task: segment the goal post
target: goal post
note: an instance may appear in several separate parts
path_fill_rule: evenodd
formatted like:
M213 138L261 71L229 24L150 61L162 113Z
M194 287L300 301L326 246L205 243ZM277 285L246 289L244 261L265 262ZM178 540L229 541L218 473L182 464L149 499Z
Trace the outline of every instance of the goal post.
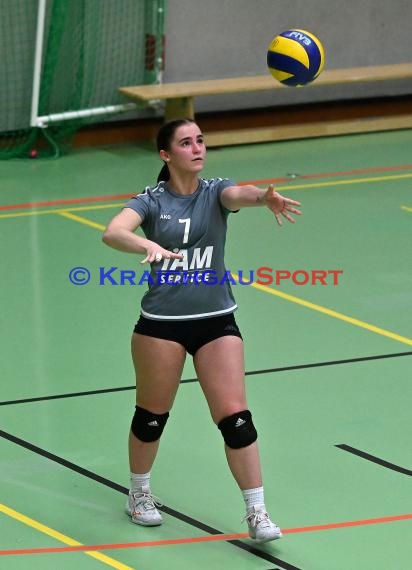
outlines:
M124 101L118 91L119 86L127 84L152 84L161 82L164 63L164 42L165 0L39 0L30 4L35 13L19 9L20 1L8 5L12 26L3 30L5 44L12 43L17 62L11 62L8 74L11 78L0 92L0 101L9 118L0 121L0 158L27 156L28 146L32 146L37 137L43 140L40 154L57 156L56 149L64 148L78 129L94 122L102 122L117 114L138 110L138 104ZM12 89L19 86L19 74L32 77L31 90L19 93L18 101L25 112L15 111Z

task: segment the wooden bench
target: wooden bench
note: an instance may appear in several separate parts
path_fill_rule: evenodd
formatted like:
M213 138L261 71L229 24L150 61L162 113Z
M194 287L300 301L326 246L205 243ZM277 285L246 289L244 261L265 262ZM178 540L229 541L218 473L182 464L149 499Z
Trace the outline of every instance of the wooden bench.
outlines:
M142 85L119 88L120 93L137 103L149 105L160 100L165 101L165 121L180 117L195 117L194 97L254 92L272 91L278 89L292 89L277 82L269 73L265 75L181 82L152 85ZM395 129L412 127L412 115L408 114L383 117L373 117L344 121L320 121L300 125L270 126L253 129L239 129L206 134L208 146L217 146L287 139ZM412 79L412 63L326 70L312 83L304 87L304 89L314 89L322 87L341 85L356 85L374 82L382 82Z

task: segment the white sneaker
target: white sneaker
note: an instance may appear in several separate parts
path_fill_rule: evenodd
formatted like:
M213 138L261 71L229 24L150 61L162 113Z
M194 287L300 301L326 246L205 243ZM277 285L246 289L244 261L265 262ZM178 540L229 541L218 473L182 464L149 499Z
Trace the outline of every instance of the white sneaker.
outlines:
M129 491L129 495L126 507L126 513L130 516L133 523L145 526L157 526L163 524L163 519L156 507L161 507L162 505L158 498L151 494L149 486L143 486L141 492L133 492Z
M262 543L282 538L282 533L279 527L271 521L268 515L262 506L254 506L251 511L243 518L242 522L246 520L248 524L250 538L258 542Z

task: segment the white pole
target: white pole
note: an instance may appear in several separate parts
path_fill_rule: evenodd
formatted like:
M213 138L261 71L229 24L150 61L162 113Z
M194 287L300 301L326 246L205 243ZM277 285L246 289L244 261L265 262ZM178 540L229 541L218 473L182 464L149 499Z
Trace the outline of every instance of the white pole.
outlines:
M40 89L41 74L41 70L43 50L44 29L45 25L46 1L48 0L39 0L38 5L36 39L34 64L33 81L32 92L31 115L30 125L34 128L37 124L37 121Z
M157 42L161 44L157 46L156 54L157 62L157 72L156 83L161 84L163 79L163 72L162 68L163 64L163 45L162 47L163 37L161 36L159 37L159 31L163 32L164 26L164 4L158 6L157 23L157 28L156 32L157 38Z
M76 111L68 111L60 113L56 113L44 116L36 117L34 126L37 126L42 128L46 127L50 123L74 119L85 118L107 114L111 114L135 110L139 107L134 103L125 103L127 104L103 106L95 108L78 110Z

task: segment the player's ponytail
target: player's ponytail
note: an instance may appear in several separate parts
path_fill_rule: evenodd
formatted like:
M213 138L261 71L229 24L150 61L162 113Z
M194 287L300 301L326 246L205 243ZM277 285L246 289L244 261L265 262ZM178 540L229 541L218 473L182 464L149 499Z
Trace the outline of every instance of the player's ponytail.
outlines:
M167 182L170 178L170 172L168 167L166 163L165 163L162 168L157 178L157 182L163 181Z
M168 151L170 150L171 142L174 136L176 130L182 125L196 123L191 119L186 118L182 119L177 119L166 123L162 126L158 132L156 143L158 152L162 150ZM168 167L165 162L157 178L157 182L164 181L168 181L170 178L170 172Z

